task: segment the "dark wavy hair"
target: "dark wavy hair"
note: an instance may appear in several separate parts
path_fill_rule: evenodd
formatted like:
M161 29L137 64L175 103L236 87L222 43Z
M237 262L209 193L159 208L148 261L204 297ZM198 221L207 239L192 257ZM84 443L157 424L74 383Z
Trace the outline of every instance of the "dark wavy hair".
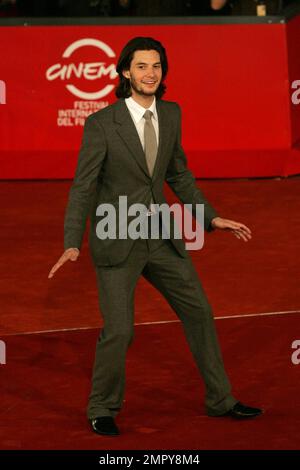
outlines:
M150 37L135 37L127 43L121 52L117 65L116 70L119 75L119 83L115 90L115 93L118 98L127 98L131 96L131 91L130 80L123 76L122 72L130 69L130 65L134 55L134 52L138 50L156 50L160 56L162 71L162 78L159 86L155 94L156 98L159 99L165 94L166 86L163 82L168 72L168 63L165 49L160 42Z

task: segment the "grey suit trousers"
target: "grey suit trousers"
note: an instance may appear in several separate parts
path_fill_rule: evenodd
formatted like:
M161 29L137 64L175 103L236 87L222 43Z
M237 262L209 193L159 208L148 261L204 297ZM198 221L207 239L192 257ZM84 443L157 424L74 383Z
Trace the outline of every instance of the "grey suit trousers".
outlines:
M142 275L161 292L182 322L188 344L204 381L206 390L205 402L207 414L213 416L221 415L230 409L237 401L231 394L231 387L225 372L216 334L211 308L189 255L184 258L179 255L168 240L149 240L137 239L126 260L120 264L112 267L98 266L96 268L100 307L104 321L104 325L97 342L91 392L87 412L89 419L107 415L115 417L122 407L125 389L125 368L126 352L134 337L134 292L138 278Z

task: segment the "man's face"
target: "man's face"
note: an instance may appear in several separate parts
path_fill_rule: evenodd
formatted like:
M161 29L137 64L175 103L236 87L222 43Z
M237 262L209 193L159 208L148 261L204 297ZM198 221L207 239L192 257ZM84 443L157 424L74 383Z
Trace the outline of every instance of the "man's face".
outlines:
M154 95L161 81L162 75L162 71L159 52L153 50L139 50L134 52L134 55L130 65L130 69L126 71L123 71L123 75L130 80L132 91L132 96L137 95L150 96Z

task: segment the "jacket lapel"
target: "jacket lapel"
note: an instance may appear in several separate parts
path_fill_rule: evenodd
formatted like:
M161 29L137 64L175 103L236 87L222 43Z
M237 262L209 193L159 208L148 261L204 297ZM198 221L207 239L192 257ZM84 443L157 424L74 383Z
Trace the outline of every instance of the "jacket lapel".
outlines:
M148 178L150 178L148 171L146 160L143 148L140 139L129 111L127 107L124 99L119 99L116 103L115 117L115 121L119 124L117 131L120 136L132 154L135 159L137 163Z
M152 180L154 181L157 176L159 172L160 167L163 160L163 146L164 148L168 137L168 132L169 128L167 124L168 122L168 118L165 112L165 109L163 101L157 99L156 105L158 117L159 129L159 139L157 156L153 172Z

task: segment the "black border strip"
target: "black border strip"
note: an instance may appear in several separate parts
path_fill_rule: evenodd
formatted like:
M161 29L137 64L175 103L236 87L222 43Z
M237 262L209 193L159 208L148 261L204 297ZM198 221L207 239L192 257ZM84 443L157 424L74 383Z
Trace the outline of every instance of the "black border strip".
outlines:
M246 24L281 24L286 23L293 18L300 14L300 4L294 4L285 8L282 15L261 17L253 16L217 16L213 17L195 16L188 16L182 17L178 16L168 17L49 17L45 18L29 17L22 17L0 18L0 26L34 26L89 25L111 26L112 25L174 25L191 25L201 24L205 25Z
M255 16L205 17L201 16L183 17L95 17L49 17L45 18L25 17L0 18L0 26L58 26L91 25L107 26L118 25L198 25L215 25L238 24L275 24L286 23L289 18L285 16L271 16L259 17ZM300 14L300 7L297 12Z

